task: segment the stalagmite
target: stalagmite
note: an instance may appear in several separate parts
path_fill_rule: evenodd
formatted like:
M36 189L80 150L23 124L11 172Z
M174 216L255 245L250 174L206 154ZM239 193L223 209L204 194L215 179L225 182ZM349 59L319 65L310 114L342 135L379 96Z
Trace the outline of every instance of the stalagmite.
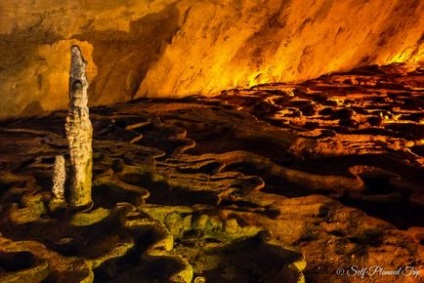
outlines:
M65 161L64 156L60 155L57 155L55 159L53 177L53 186L52 190L53 196L55 201L62 202L66 201L65 200L64 195L66 176Z
M71 206L80 207L92 204L91 194L92 178L92 134L93 130L91 122L89 118L88 99L87 91L88 83L85 71L86 64L78 46L74 45L71 49L71 62L69 84L69 100L70 98L68 113L65 126L67 138L69 143L71 166L71 186L68 201Z

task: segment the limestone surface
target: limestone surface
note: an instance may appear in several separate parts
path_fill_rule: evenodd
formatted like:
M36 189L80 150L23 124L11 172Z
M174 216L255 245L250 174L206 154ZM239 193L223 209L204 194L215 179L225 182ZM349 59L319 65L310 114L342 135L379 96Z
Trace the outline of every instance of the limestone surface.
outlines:
M149 0L131 1L76 0L64 2L49 0L9 0L0 2L0 91L1 95L0 118L35 115L48 111L66 108L67 100L63 95L68 89L69 46L76 43L80 46L88 62L88 76L91 83L90 96L92 105L103 105L121 101L128 101L136 97L181 97L194 94L217 95L223 90L241 86L246 87L263 83L300 81L331 72L349 70L355 67L373 64L385 65L394 62L416 63L423 60L424 1L414 0L376 0L372 1L304 0L289 1L271 0L216 1L206 0Z
M422 282L424 272L424 209L423 192L424 156L423 69L411 70L401 65L357 69L353 72L328 75L300 84L269 84L247 89L228 90L218 97L193 97L177 100L145 100L106 107L91 108L93 128L93 208L84 212L53 206L54 196L51 191L55 158L69 152L62 122L68 114L63 110L45 117L0 122L0 280L4 282L237 282L348 282L359 283ZM402 274L385 275L370 272L372 267L381 267L387 271L404 270ZM356 267L366 272L352 274Z
M93 155L92 142L93 129L89 115L88 100L88 96L87 91L88 87L88 83L86 75L86 63L83 58L79 47L75 45L71 47L71 61L69 83L69 107L65 125L66 135L69 145L69 151L71 167L71 181L68 197L69 205L77 207L88 205L92 202L91 197L92 173L92 157Z
M65 160L64 156L60 155L55 157L55 161L53 170L53 185L52 192L55 199L60 202L64 202L65 200L65 189L66 175Z

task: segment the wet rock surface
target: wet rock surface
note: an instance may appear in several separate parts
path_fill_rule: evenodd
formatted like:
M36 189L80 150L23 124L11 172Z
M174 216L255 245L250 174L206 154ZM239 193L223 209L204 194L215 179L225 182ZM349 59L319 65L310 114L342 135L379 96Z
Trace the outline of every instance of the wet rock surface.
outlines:
M180 100L144 100L90 110L93 129L93 209L86 211L75 211L65 206L52 206L52 179L55 157L62 154L67 161L66 168L70 168L64 125L66 112L57 112L45 117L3 121L0 130L0 280L13 283L18 278L34 282L296 282L305 276L307 282L419 282L423 276L352 276L336 274L339 268L380 266L387 270L410 267L423 273L424 209L423 205L424 89L423 69L403 74L393 67L367 68L347 74L329 75L297 85L274 84L227 91L215 98L191 97Z

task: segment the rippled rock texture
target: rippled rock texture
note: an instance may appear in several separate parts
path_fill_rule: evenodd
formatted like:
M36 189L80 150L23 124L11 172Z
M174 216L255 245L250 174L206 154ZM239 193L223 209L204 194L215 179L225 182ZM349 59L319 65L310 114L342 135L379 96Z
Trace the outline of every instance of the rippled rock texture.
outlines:
M93 208L85 212L52 205L52 178L55 157L62 154L69 163L64 127L66 112L56 112L46 117L3 121L0 130L0 278L2 282L201 282L297 282L305 277L308 282L417 282L423 277L401 276L342 276L335 274L338 268L381 266L388 270L409 266L418 272L423 272L424 206L422 177L424 173L424 90L423 69L408 73L402 65L382 68L370 67L346 74L329 75L297 85L277 84L226 91L216 98L192 97L181 100L142 100L130 103L92 109L93 137Z
M418 63L424 59L423 31L424 25L424 2L419 0L376 0L372 1L304 0L245 0L241 1L215 0L75 0L66 2L47 0L8 0L0 2L0 90L2 101L0 108L0 119L7 117L26 116L66 108L67 102L66 96L69 60L68 47L74 44L80 45L88 62L88 74L91 85L90 101L91 105L103 105L126 101L142 97L181 97L194 94L215 95L221 91L239 86L246 87L261 83L286 82L299 81L316 77L330 72L351 70L355 67L374 64L385 65L394 62Z

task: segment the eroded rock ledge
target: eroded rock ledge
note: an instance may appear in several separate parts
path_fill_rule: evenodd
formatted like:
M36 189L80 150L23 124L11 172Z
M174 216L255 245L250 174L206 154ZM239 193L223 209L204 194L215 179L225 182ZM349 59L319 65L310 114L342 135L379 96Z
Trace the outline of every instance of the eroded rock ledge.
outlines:
M415 282L413 277L339 277L336 269L352 266L381 266L388 270L409 266L423 274L423 153L423 69L400 75L398 68L363 68L353 73L327 76L298 85L275 84L227 91L217 98L192 97L181 100L142 101L92 109L93 137L93 209L85 212L50 209L53 164L56 155L67 155L67 143L63 127L66 112L56 112L44 118L11 120L2 123L0 130L0 243L0 279L5 282L16 280L54 282L191 282L297 282L302 271L308 282Z

